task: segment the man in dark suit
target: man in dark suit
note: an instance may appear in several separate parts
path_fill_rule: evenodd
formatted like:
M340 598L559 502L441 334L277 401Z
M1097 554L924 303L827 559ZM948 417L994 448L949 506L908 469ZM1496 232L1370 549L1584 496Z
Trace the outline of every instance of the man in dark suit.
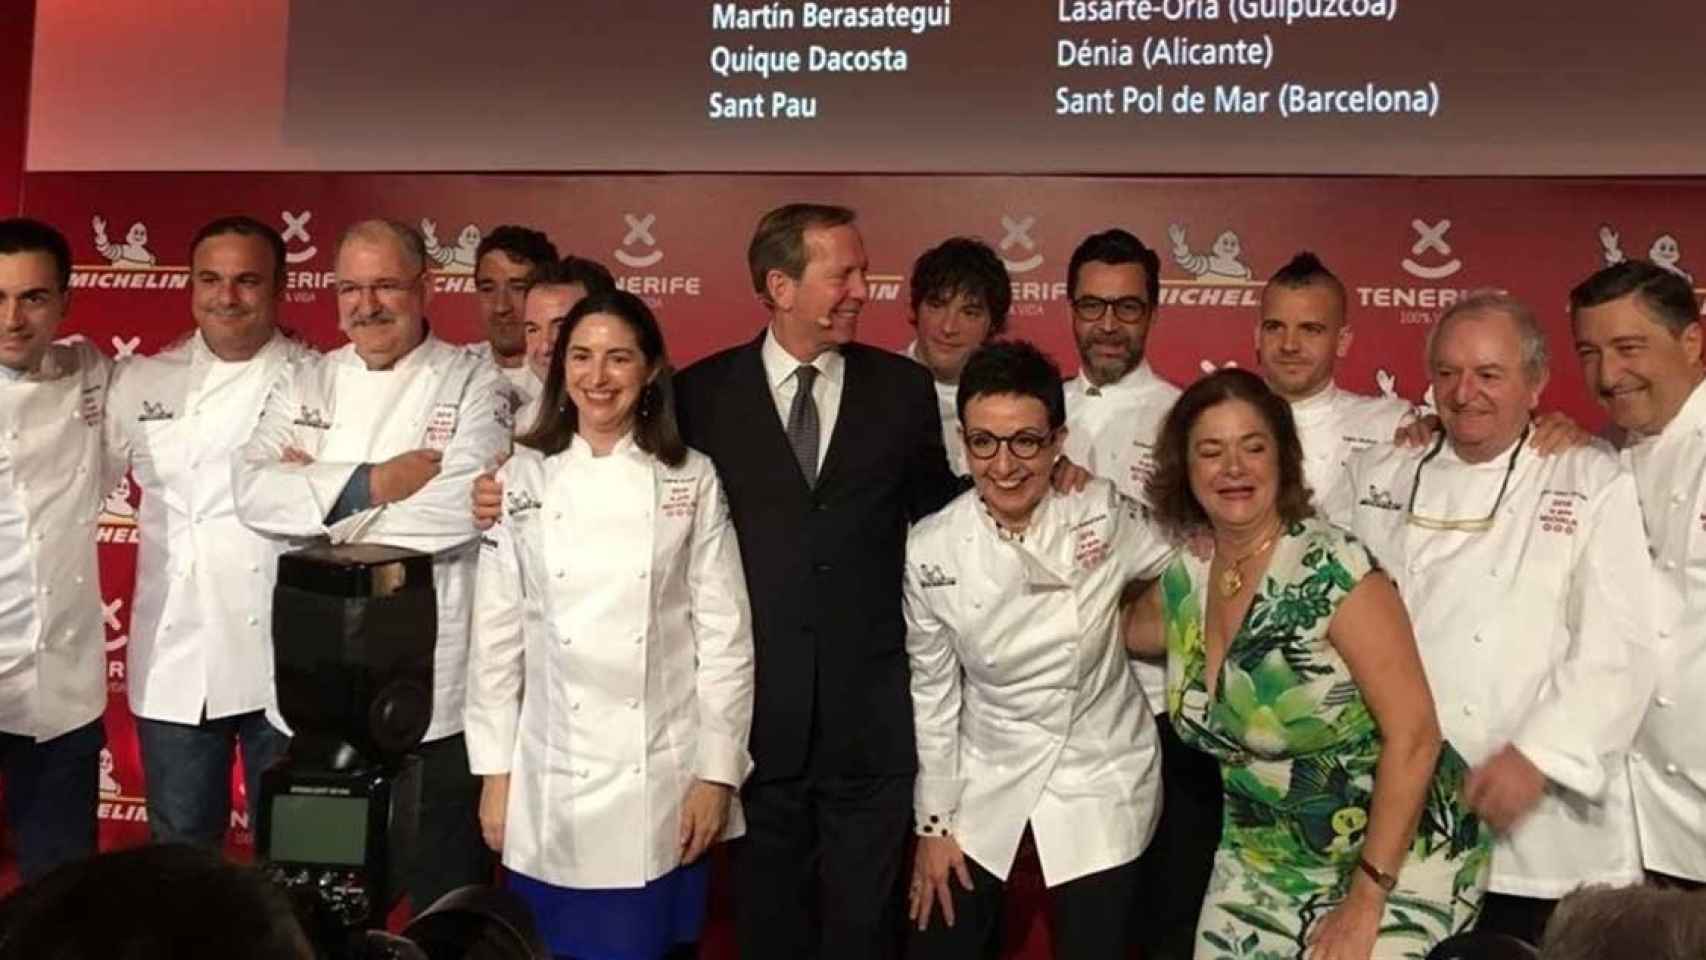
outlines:
M866 255L851 209L795 203L769 212L760 220L747 253L755 291L771 313L768 325L756 339L693 364L675 379L680 423L686 443L710 456L720 471L740 543L755 626L757 689L750 748L757 767L742 792L748 831L735 849L737 928L743 958L881 958L894 954L899 932L898 895L916 761L900 592L908 523L940 508L963 487L948 469L930 374L906 358L853 342L866 297Z

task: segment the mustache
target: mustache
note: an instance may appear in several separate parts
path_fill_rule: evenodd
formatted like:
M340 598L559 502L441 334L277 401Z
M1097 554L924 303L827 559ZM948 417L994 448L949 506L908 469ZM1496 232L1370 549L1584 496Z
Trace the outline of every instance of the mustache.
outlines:
M381 326L396 323L399 318L394 314L382 313L377 315L361 316L355 316L348 319L347 325L350 329L369 326Z

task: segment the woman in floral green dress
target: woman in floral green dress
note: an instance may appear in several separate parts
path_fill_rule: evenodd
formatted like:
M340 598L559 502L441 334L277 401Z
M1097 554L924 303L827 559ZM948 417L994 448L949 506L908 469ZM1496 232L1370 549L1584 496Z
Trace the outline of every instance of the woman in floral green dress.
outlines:
M1196 382L1176 403L1162 430L1149 496L1158 520L1204 548L1179 552L1155 588L1127 612L1127 643L1137 652L1168 657L1168 710L1182 739L1220 760L1226 799L1222 837L1197 931L1197 960L1358 960L1424 957L1437 942L1471 926L1485 888L1489 837L1461 798L1465 763L1441 738L1413 637L1398 594L1365 548L1349 534L1314 516L1302 478L1301 451L1288 406L1251 373L1229 368Z

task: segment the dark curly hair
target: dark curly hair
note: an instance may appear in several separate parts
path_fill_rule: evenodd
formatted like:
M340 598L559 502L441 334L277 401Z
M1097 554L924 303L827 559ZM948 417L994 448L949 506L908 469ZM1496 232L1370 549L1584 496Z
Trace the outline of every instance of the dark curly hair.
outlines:
M1195 382L1183 392L1165 418L1155 450L1155 467L1145 490L1155 520L1177 538L1208 526L1208 516L1191 489L1189 470L1189 439L1192 428L1207 410L1230 400L1242 400L1256 409L1274 436L1278 462L1278 489L1276 507L1281 520L1288 525L1315 514L1310 502L1311 492L1304 482L1301 444L1288 402L1273 392L1259 376L1236 367L1222 369Z

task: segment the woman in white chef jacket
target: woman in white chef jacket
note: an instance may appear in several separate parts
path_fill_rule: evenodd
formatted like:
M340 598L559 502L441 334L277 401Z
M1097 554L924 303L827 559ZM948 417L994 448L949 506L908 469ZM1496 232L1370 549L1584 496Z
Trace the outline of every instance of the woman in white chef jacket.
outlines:
M548 415L518 440L515 453L498 475L505 489L502 517L482 541L469 669L466 732L472 771L485 778L480 821L488 843L501 852L511 886L529 900L553 954L581 958L656 958L681 950L697 938L705 907L707 846L742 831L735 793L752 766L746 747L754 692L751 624L738 548L715 469L707 457L683 446L674 417L669 368L657 322L642 300L616 289L588 297L571 310L555 348L543 396Z
M1063 960L1124 960L1140 855L1150 841L1159 811L1160 769L1156 726L1114 627L1123 589L1133 578L1157 575L1171 551L1139 505L1101 478L1070 494L1052 491L1049 478L1066 436L1064 390L1057 366L1028 342L990 342L966 361L957 398L962 434L975 487L913 527L908 537L905 607L919 769L915 792L917 849L910 887L911 957L920 960L985 957L999 934L1002 892L1024 831L1032 832L1052 903L1052 955Z

